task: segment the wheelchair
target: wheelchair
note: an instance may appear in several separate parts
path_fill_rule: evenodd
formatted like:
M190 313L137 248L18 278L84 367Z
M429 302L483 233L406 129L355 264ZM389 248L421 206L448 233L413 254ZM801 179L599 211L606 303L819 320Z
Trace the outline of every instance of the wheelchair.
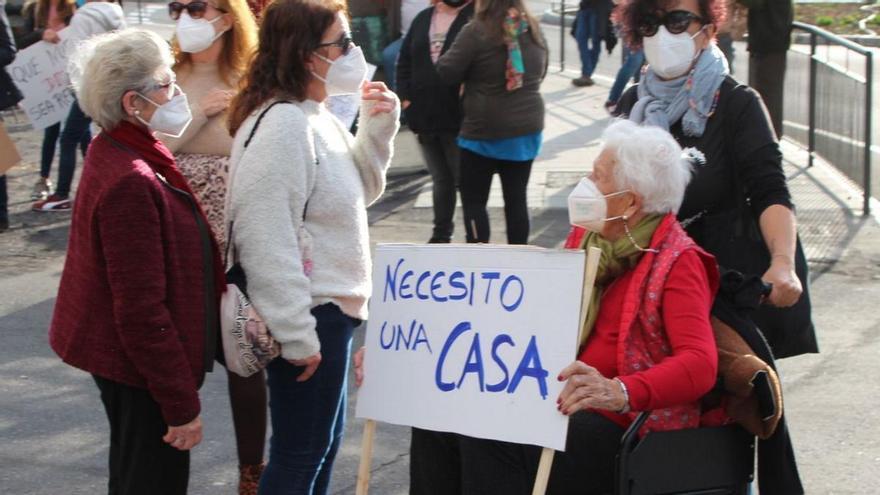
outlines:
M624 433L617 457L615 495L659 495L676 494L699 495L747 495L754 476L756 437L736 424L717 427L706 427L660 432L652 432L639 439L638 432L649 417L650 412L642 412Z

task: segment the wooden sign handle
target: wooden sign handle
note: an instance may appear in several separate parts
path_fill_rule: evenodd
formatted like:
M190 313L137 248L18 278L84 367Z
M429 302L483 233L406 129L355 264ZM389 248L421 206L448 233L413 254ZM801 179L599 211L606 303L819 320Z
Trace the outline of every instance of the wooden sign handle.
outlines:
M356 495L367 495L369 487L371 462L372 458L372 453L376 424L375 420L365 420L364 431L362 441L362 450L358 473L356 488Z
M578 342L580 342L580 336L583 331L583 326L586 320L587 312L592 295L596 276L601 255L601 250L592 246L587 253L587 261L585 266L584 285L579 322L580 325ZM546 491L552 466L553 460L555 456L555 450L548 448L544 448L541 455L535 482L533 488L532 495L544 495Z

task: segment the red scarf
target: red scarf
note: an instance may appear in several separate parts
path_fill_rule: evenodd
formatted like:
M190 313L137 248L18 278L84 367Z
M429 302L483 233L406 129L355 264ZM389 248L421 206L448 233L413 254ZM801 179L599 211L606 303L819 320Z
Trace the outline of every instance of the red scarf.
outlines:
M116 127L109 131L103 131L108 137L115 141L140 158L158 174L164 178L168 184L189 194L197 206L199 215L210 232L210 224L187 181L178 168L173 155L169 149L146 129L123 120ZM218 299L226 289L225 272L218 245L212 232L211 238L213 257L215 288Z

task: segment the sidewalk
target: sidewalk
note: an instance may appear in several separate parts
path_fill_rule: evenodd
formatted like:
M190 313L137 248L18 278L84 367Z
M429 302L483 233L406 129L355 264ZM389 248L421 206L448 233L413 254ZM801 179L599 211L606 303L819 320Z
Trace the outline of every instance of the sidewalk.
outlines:
M807 493L874 493L880 482L880 437L877 426L880 391L880 314L876 310L880 295L880 229L875 218L861 218L859 193L835 171L821 164L805 170L805 154L790 143L782 142L790 184L798 209L800 230L813 271L812 298L822 354L784 360L780 366L790 424ZM105 491L107 427L90 377L59 362L46 344L46 331L52 311L68 233L69 213L41 214L28 211L30 187L37 176L41 131L13 131L25 161L9 174L13 230L0 236L0 327L6 340L0 351L0 430L7 448L0 456L5 468L0 475L0 493L57 494L91 494ZM597 86L581 89L570 86L570 75L551 72L543 86L547 107L544 151L535 163L528 194L532 213L532 243L544 246L559 246L569 228L564 199L576 181L589 170L598 150L597 138L609 120L602 106L608 87L602 78ZM233 494L237 465L224 375L212 372L202 389L206 438L193 454L191 495ZM427 177L403 173L392 176L386 196L369 210L372 242L425 242L430 235L432 217ZM372 494L391 495L408 493L408 428L379 424L374 448ZM363 422L354 418L355 390L351 389L350 420L334 472L331 494L353 494ZM421 159L410 135L398 137L395 170L403 172ZM500 195L496 190L490 202L494 242L504 242ZM457 240L463 240L459 210Z

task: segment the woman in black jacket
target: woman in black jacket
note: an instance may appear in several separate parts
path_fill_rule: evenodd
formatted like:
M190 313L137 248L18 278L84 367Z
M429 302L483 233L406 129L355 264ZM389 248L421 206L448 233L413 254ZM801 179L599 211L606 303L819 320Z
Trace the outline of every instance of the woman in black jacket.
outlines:
M451 243L454 227L453 218L455 209L459 172L459 152L456 138L461 125L460 86L447 84L441 80L436 69L437 60L452 44L461 29L473 17L474 7L468 0L444 0L418 14L415 18L403 41L397 64L397 75L396 88L410 128L416 134L425 161L433 180L433 198L434 226L429 243Z
M713 307L713 317L744 334L756 326L766 337L774 353L753 350L772 363L772 356L779 358L818 351L810 310L806 261L797 240L795 211L782 167L782 156L775 133L759 94L730 77L726 61L713 40L718 26L724 21L726 2L722 0L623 0L614 14L629 47L642 47L649 65L639 85L628 90L619 101L618 112L633 121L667 128L684 148L694 148L702 159L686 191L678 216L692 238L717 258L724 274L722 285ZM781 421L773 437L759 443L759 476L761 493L803 493L785 423ZM736 272L746 275L746 280L773 285L766 304L752 313L744 313L740 296L748 286Z
M13 107L23 98L5 68L15 60L16 47L5 10L4 2L0 0L0 111ZM9 225L8 216L8 202L6 176L0 174L0 232L6 231Z

